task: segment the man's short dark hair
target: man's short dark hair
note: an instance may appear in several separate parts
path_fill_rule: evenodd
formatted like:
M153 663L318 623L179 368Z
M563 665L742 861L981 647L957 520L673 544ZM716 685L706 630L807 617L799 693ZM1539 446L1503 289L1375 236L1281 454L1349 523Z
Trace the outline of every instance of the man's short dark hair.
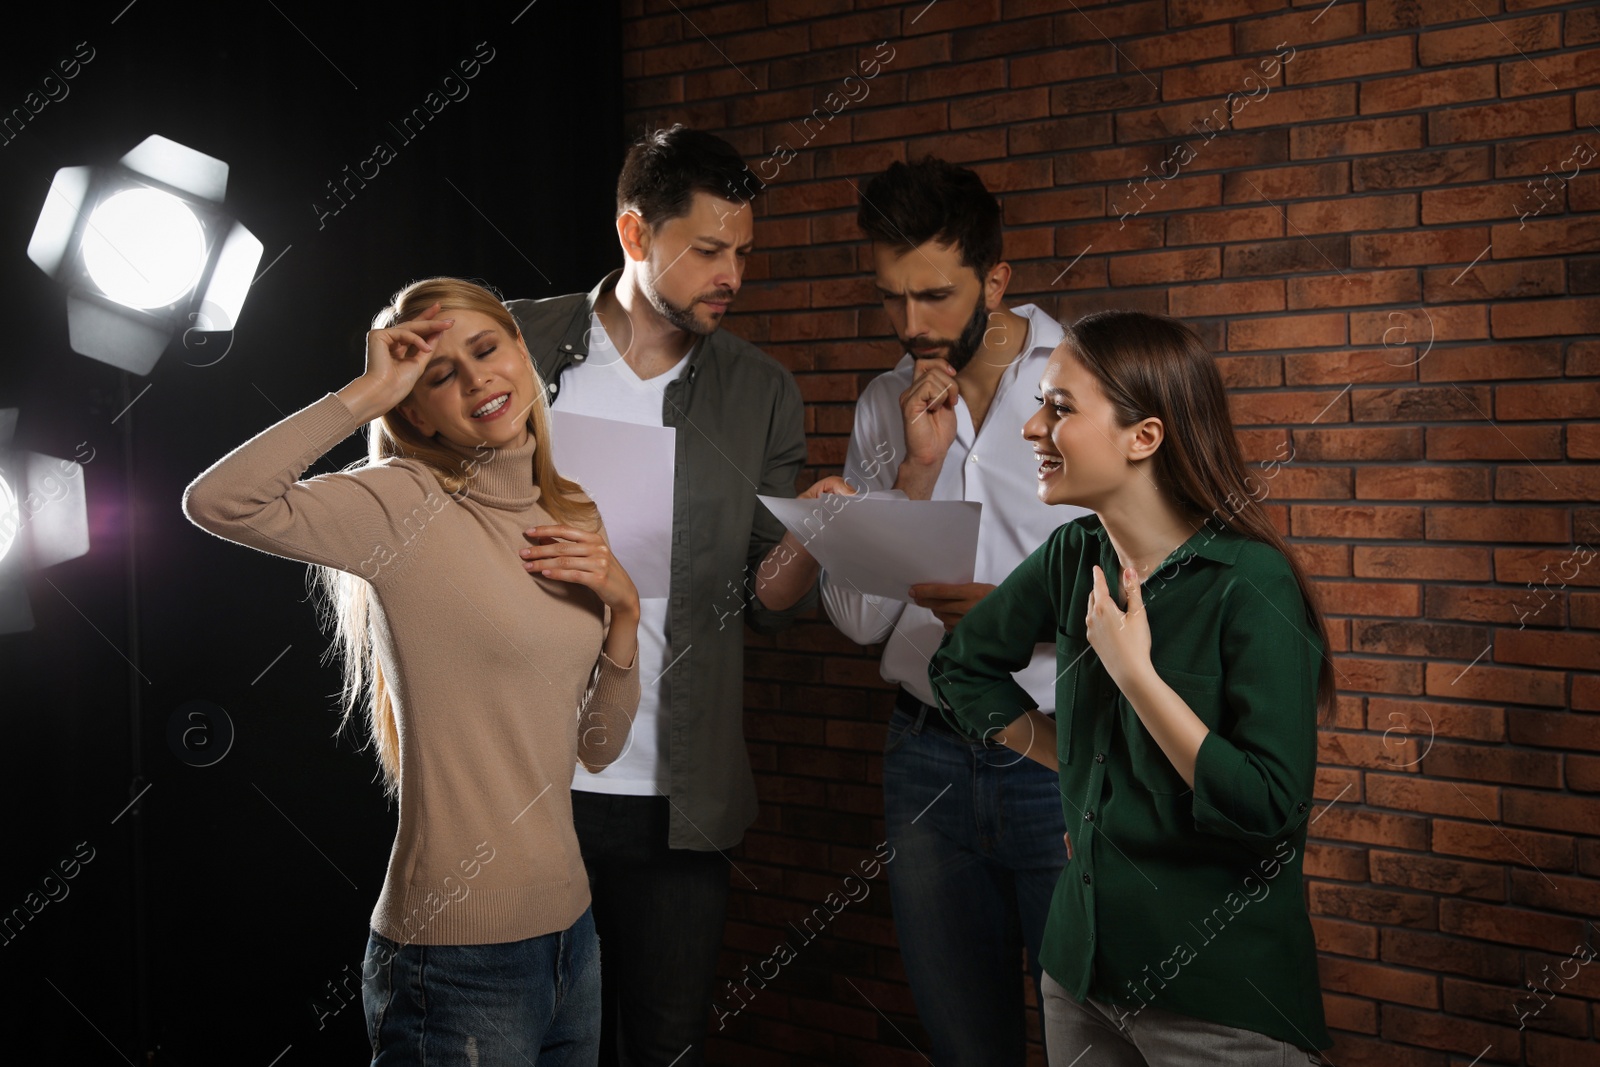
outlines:
M972 170L929 156L912 163L895 162L869 182L861 194L857 217L858 225L872 241L907 250L932 240L959 248L962 264L973 269L982 280L1002 257L1002 231L1000 205Z
M630 148L619 178L617 190L617 216L634 209L652 230L662 222L688 214L695 191L703 191L731 201L750 201L764 189L764 184L747 166L734 148L727 142L712 134L677 124L668 129L657 130Z

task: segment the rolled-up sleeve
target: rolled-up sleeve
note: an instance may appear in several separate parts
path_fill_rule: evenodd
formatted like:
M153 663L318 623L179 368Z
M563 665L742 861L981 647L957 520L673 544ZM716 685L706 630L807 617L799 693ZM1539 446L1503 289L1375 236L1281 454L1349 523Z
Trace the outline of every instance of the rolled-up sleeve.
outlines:
M758 493L763 495L794 498L796 480L807 454L804 430L804 403L792 377L785 375L778 384L774 398ZM771 634L788 627L800 616L816 606L818 595L818 583L813 583L796 602L784 609L768 608L756 593L759 571L767 555L782 539L786 528L763 506L755 502L746 566L746 580L743 584L747 621L756 633Z
M1012 676L1030 663L1038 643L1053 639L1056 622L1056 598L1052 594L1057 534L1026 558L999 586L980 601L945 637L930 663L929 679L940 706L952 727L971 737L985 737L1000 729L1039 704Z
M1267 852L1309 815L1315 777L1317 692L1322 642L1307 617L1300 589L1291 574L1260 580L1241 575L1231 609L1225 616L1221 648L1228 727L1210 732L1200 746L1195 766L1193 813L1197 829Z

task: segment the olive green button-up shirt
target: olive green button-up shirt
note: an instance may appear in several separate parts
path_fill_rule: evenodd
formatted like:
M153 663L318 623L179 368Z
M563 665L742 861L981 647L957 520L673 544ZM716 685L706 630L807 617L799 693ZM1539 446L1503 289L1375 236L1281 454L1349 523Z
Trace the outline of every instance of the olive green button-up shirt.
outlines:
M1302 865L1315 770L1317 685L1322 648L1287 560L1277 550L1211 523L1199 531L1142 584L1155 670L1209 728L1196 759L1193 790L1185 783L1108 674L1086 639L1087 604L1097 563L1116 588L1121 566L1099 519L1091 515L1060 527L949 634L931 662L930 682L955 728L979 736L1004 726L1035 704L1010 675L1027 664L1036 643L1053 638L1057 647L1056 714L1061 794L1073 849L1053 896L1041 956L1043 968L1079 1001L1089 994L1132 1015L1148 1004L1184 1015L1267 1034L1306 1049L1328 1048L1314 940L1303 897Z
M663 425L675 428L673 519L667 625L669 847L705 851L735 847L757 815L757 797L744 734L743 622L759 633L775 633L815 606L819 590L815 584L791 607L777 611L764 605L754 591L763 561L784 534L784 526L756 499L758 495L794 497L796 478L806 458L802 398L793 377L779 362L723 328L694 344L683 372L663 388ZM594 303L621 277L617 269L584 294L508 302L551 400L558 394L564 369L588 357Z

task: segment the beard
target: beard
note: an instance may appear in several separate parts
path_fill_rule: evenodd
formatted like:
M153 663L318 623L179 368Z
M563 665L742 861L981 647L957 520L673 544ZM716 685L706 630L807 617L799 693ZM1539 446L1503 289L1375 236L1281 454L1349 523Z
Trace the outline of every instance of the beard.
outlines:
M677 328L693 335L702 337L712 335L720 325L720 321L702 322L695 314L695 306L700 300L732 301L734 293L727 290L713 290L698 296L686 306L675 305L650 281L641 279L640 288L646 298L659 314Z
M914 359L942 357L959 373L973 358L981 346L987 329L988 312L979 294L969 321L957 338L947 341L939 342L944 352L922 356L912 353Z

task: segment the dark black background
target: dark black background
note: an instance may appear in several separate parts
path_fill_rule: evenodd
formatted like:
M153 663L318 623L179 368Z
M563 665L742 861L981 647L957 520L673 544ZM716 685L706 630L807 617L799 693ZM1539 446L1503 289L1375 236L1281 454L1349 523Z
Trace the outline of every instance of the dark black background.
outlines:
M0 257L7 298L0 354L0 407L20 407L17 446L63 458L87 453L91 553L27 579L36 629L0 638L0 808L6 822L0 917L9 914L85 841L95 857L0 949L6 1062L298 1065L363 1062L364 1034L357 978L368 917L381 885L395 825L359 736L335 741L337 678L305 587L305 567L221 542L187 523L178 506L186 482L243 439L361 373L361 336L390 293L415 276L455 274L487 280L509 298L585 290L619 259L611 222L614 181L628 137L621 118L620 16L616 5L578 0L371 7L283 0L207 5L119 0L10 13L8 61L0 72L0 112L10 112L85 41L95 56L0 152ZM200 347L175 342L148 378L133 377L69 351L62 290L27 260L26 244L54 171L61 166L110 163L154 132L224 160L231 166L226 204L264 243L263 269L234 332ZM236 733L227 756L208 768L185 764L168 744L168 722L181 704L199 698L224 707ZM388 129L487 41L495 56L409 145ZM314 203L328 199L324 184L369 155L382 138L398 156L319 229ZM359 458L354 437L320 469Z

